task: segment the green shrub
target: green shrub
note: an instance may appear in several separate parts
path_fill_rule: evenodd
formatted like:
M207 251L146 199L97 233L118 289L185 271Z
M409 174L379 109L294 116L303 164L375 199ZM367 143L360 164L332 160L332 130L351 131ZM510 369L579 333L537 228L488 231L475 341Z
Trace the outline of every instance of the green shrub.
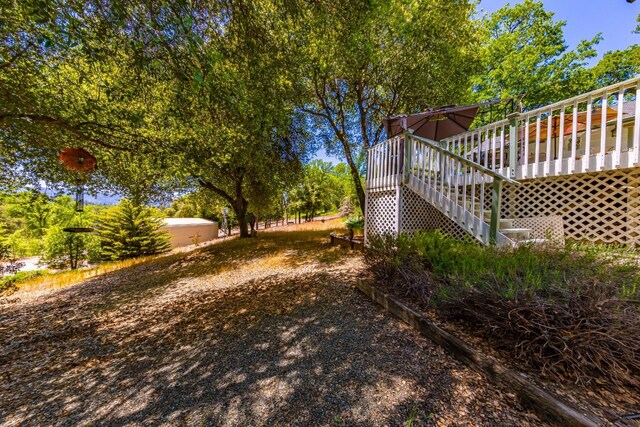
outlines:
M43 259L50 267L59 269L68 268L76 269L84 260L96 261L100 256L100 252L99 237L94 233L69 233L64 231L62 226L55 225L48 228L44 240L44 248Z
M477 292L487 292L511 299L541 295L549 298L560 289L567 289L570 282L586 283L596 281L611 283L611 292L622 298L640 298L640 279L635 258L622 258L614 256L614 251L605 252L602 247L592 247L588 245L568 244L564 247L521 245L515 248L490 246L486 247L471 241L460 241L437 232L418 233L414 236L402 235L396 237L371 237L371 248L380 255L369 254L370 265L382 262L391 262L396 268L401 266L421 269L429 272L449 294L466 292L472 289Z
M355 216L351 216L345 221L345 225L347 229L354 231L364 230L364 218L361 216L357 215Z
M21 282L37 277L47 274L46 271L40 270L34 270L32 271L26 271L18 272L10 276L0 277L0 295L7 295L12 293L17 289L16 285Z
M14 254L19 257L28 257L38 255L41 253L43 246L41 238L37 238L30 236L27 230L19 229L4 239L4 243L8 245Z
M119 260L155 254L170 250L169 235L159 228L163 225L162 219L156 217L150 208L136 205L128 199L122 199L118 205L105 210L98 215L96 230L101 240L101 256L107 260Z

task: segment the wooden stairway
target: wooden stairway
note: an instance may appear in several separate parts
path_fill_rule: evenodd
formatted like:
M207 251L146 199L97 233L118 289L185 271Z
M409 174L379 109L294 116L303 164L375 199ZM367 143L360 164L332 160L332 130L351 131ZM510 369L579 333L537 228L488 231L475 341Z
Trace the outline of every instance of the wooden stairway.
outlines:
M450 151L437 142L406 133L404 140L404 167L402 171L402 184L424 199L468 233L484 244L514 245L518 242L530 240L531 229L513 227L513 219L499 217L503 184L519 185L516 181ZM491 188L491 209L485 209L485 196Z

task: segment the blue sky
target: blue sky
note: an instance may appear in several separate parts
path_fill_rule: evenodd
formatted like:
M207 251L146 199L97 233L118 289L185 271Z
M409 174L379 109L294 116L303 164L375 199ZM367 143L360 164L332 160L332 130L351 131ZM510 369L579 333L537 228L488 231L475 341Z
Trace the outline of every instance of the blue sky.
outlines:
M542 0L546 10L554 12L556 20L562 20L566 22L565 30L565 38L570 49L574 49L581 40L591 39L598 33L602 33L604 38L597 47L599 58L608 51L624 49L631 45L640 43L640 35L631 33L636 26L636 18L640 12L640 0L632 4L627 3L626 0ZM490 14L508 3L512 4L521 3L521 1L492 0L481 0L479 7ZM328 156L321 148L315 157L334 163L338 163L343 160Z

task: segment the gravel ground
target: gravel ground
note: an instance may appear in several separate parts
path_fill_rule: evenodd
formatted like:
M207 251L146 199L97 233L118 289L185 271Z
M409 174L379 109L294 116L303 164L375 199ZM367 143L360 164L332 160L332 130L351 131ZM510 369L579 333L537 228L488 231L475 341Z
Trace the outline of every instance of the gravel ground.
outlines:
M326 231L266 233L248 241L232 240L187 253L179 253L93 279L82 284L29 298L25 294L0 307L0 426L27 425L301 425L351 425L355 426L424 425L501 426L542 425L535 416L522 410L511 395L505 395L394 318L379 309L352 286L362 267L360 258L326 244Z

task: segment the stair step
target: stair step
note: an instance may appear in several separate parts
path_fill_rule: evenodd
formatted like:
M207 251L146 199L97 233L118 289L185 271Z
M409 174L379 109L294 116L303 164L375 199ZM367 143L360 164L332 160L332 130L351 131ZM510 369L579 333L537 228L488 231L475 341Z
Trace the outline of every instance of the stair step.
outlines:
M434 199L434 193L430 191L424 191L412 188L415 192L421 196L451 219L459 224L468 232L484 242L476 228L475 220L468 222L467 214L460 215L460 209L464 203L465 210L471 211L476 218L481 217L485 224L491 222L491 208L486 208L486 198L481 201L479 196L472 199L467 195L458 194L457 198L453 191L450 198L447 192L439 193L438 197ZM531 229L521 228L514 227L514 219L508 218L500 218L498 227L501 235L507 237L515 244L524 241L531 241L530 237ZM474 206L472 210L471 206L472 201Z
M516 243L519 245L525 245L529 244L532 245L536 245L545 244L549 242L549 240L545 239L534 238L532 239L526 239L518 240Z
M513 229L514 227L514 220L512 219L500 219L499 224L499 228L500 230L507 229Z
M504 230L514 230L513 223L513 219L501 219L499 225L498 230L502 232ZM489 219L488 221L487 219L486 223L490 223Z
M508 218L501 218L499 222L499 229L509 229L514 228L514 219ZM485 211L484 214L484 218L483 218L485 222L490 223L491 219L491 212L489 211Z
M529 239L531 231L533 231L531 229L523 228L503 228L505 229L500 229L500 232L508 237L510 237L523 236L525 240ZM519 239L517 240L521 240L523 239Z

